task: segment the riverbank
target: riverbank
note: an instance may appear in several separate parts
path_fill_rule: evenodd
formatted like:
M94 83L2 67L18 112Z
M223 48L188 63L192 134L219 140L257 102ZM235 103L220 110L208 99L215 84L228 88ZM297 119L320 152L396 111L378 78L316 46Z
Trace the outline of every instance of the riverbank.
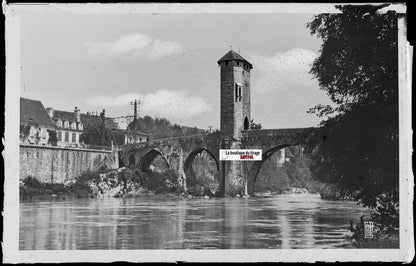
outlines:
M93 174L89 174L82 177L73 182L69 182L65 184L61 184L41 183L34 178L29 177L20 182L19 193L20 202L49 201L57 201L79 199L87 199L113 197L114 198L142 198L159 200L168 199L206 199L213 198L218 196L202 186L193 186L185 192L183 190L163 187L163 190L161 185L149 185L154 189L150 190L142 187L138 184L129 180L124 182L113 178L98 177ZM153 183L157 183L158 179L156 174Z
M207 199L220 197L218 191L214 191L199 185L195 185L189 188L186 192L180 189L156 189L150 190L142 187L130 181L125 184L113 178L112 179L99 177L89 174L73 182L69 182L65 184L61 184L39 183L36 179L29 177L20 183L19 193L21 202L60 200L83 199L103 198L107 197L122 198L130 198L163 199ZM313 193L288 193L266 192L257 192L250 197L264 197L276 195L311 196L309 195L319 196L319 194ZM241 198L247 196L236 194L233 198Z
M40 182L34 178L30 177L20 182L19 191L19 196L20 202L26 202L44 200L62 200L82 198L94 198L95 196L92 191L89 187L85 185L80 183L64 184L45 184Z

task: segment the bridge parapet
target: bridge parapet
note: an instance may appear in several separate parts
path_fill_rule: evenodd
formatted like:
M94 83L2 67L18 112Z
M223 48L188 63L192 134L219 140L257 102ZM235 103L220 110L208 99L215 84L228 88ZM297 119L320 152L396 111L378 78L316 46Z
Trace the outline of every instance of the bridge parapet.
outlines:
M288 128L286 129L269 129L253 130L243 131L243 136L244 146L247 148L260 148L264 150L264 151L278 145L296 145L300 143L304 140L306 135L313 129L311 128Z
M188 135L182 136L178 136L160 139L149 140L145 142L137 143L133 143L125 144L120 146L120 149L124 150L128 150L132 148L139 148L155 146L170 145L179 143L182 139L184 141L188 140L192 141L197 140L204 141L207 135L207 133L202 133L200 134Z
M267 137L280 136L288 136L299 135L310 129L311 128L287 128L285 129L261 129L253 130L243 131L243 135L247 136L248 137L258 137L263 136L261 137L269 136Z

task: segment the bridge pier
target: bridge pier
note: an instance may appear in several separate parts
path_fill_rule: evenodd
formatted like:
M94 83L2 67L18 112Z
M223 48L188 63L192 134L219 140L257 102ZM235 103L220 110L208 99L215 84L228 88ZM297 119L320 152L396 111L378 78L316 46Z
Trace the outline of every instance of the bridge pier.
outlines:
M241 196L243 195L247 195L247 171L248 173L246 162L242 161L221 161L221 180L220 184L223 197L224 196L234 196L238 194ZM235 140L231 140L222 139L222 149L240 149L244 148L244 144L240 141Z

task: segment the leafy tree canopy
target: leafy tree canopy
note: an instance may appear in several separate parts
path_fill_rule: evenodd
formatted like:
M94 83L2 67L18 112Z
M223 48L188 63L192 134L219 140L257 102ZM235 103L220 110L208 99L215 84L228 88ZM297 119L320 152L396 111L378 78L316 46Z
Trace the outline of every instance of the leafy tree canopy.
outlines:
M319 135L326 137L312 144L318 145L312 166L313 175L324 182L337 184L345 193L349 193L366 206L375 207L380 197L393 194L392 200L398 202L399 169L398 158L398 73L397 18L394 13L378 14L374 12L381 7L365 6L340 6L341 14L319 14L307 25L312 33L323 40L319 57L314 61L311 72L317 79L321 89L325 90L334 104L330 106L317 105L309 111L327 119L321 123Z
M111 144L112 139L112 135L110 130L106 128L101 126L96 126L98 127L90 127L84 128L83 134L80 137L80 142L84 142L85 144L94 145L110 146Z
M261 129L262 127L262 126L259 122L258 124L253 121L255 120L251 119L250 124L250 128L253 129Z

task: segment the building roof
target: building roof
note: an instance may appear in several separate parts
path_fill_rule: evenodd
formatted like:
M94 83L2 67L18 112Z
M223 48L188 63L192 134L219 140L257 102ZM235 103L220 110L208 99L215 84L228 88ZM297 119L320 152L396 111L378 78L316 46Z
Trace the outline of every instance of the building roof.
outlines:
M74 112L70 112L57 110L54 110L53 117L54 120L59 119L61 119L63 121L67 121L71 122L76 121L75 114Z
M84 128L101 126L102 120L101 122L101 117L96 115L82 114L81 112L80 117L81 121L84 127ZM67 121L71 122L76 121L74 112L55 110L54 113L54 119L58 119L59 118L63 121ZM105 118L105 127L109 129L117 128L116 124L115 123L112 118Z
M233 60L240 60L246 62L248 65L249 63L250 68L252 68L252 64L245 59L240 55L234 51L232 50L229 51L229 52L225 54L222 58L218 60L218 64L222 63L221 62Z
M20 98L20 123L26 123L35 125L39 125L51 127L55 128L55 125L46 111L43 105L40 101L23 98Z
M96 115L81 114L81 122L83 123L84 127L96 127L101 125L102 121L101 122L101 117ZM117 128L117 126L115 122L114 122L112 118L108 118L106 117L104 121L105 125L106 128L111 129Z

